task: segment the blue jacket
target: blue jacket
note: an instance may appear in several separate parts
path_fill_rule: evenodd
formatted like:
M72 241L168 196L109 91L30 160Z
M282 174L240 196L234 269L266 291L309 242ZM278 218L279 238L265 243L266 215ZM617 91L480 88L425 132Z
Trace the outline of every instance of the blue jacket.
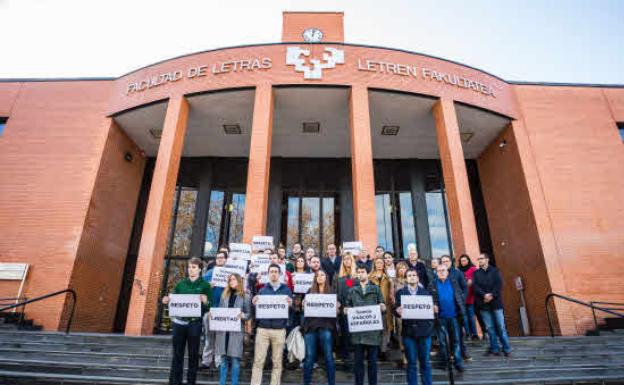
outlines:
M286 329L288 325L288 318L282 319L257 319L256 323L258 327L269 329ZM269 284L267 284L258 291L258 295L287 295L291 298L294 296L288 286L284 284L280 284L277 290L273 290L273 287Z
M411 319L407 320L402 320L402 335L409 337L427 337L433 335L434 325L434 319L428 320L423 319L421 320L414 320ZM396 312L396 309L401 306L401 296L406 295L412 295L406 285L395 294L395 304L394 308L396 317L401 318ZM415 295L431 295L424 287L418 286L417 291Z

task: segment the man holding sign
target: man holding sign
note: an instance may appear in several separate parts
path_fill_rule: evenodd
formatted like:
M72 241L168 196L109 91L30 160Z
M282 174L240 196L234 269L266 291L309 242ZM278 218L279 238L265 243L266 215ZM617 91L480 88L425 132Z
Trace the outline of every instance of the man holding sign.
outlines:
M258 291L258 295L253 298L252 302L256 307L257 329L255 340L254 359L251 380L251 385L260 385L262 380L262 373L269 345L272 349L272 369L270 385L277 385L281 384L282 363L289 309L292 304L292 292L287 285L280 283L281 267L273 262L268 269L269 282Z
M407 285L397 292L395 298L395 315L402 319L402 339L407 359L407 385L417 385L417 359L420 366L421 381L423 385L432 385L432 373L430 361L431 339L434 328L434 312L438 309L434 306L431 294L423 287L418 285L419 279L417 270L407 270L406 275Z
M213 281L215 270L221 270L225 264L228 257L228 252L219 250L215 257L215 266L208 270L203 277L204 281L210 283L212 292L211 303L215 306L219 304L221 296L226 285L215 285ZM206 313L203 320L205 337L203 342L205 343L202 355L202 363L199 369L208 369L213 361L215 362L215 366L219 366L219 357L214 354L215 335L214 331L210 331L208 314Z
M347 303L344 311L349 319L349 329L351 333L351 341L355 349L355 385L363 385L364 379L364 357L366 351L368 355L368 373L369 385L377 385L377 359L379 346L382 338L383 322L380 313L386 310L383 296L379 287L369 282L368 275L370 271L366 265L359 265L356 270L359 283L351 288L347 297ZM365 314L358 314L365 306Z
M177 283L172 294L198 296L201 303L201 309L196 316L178 317L173 316L177 311L196 306L192 301L185 302L176 300L170 300L169 296L162 297L162 304L170 304L169 312L172 317L173 333L172 331L173 353L169 382L173 385L182 385L185 348L188 343L189 354L188 361L187 384L192 385L196 384L196 378L199 361L199 351L202 328L202 315L210 309L211 287L200 275L202 267L202 260L194 256L188 263L188 278Z

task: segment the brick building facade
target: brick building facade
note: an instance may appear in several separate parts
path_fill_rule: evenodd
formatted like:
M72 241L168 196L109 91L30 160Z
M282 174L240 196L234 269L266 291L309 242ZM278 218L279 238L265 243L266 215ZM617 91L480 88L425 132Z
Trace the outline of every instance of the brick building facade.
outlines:
M31 266L23 294L30 298L72 286L79 296L74 330L151 334L163 323L158 300L183 261L191 255L211 256L218 243L250 240L253 235L268 234L288 245L300 240L322 252L327 242L361 240L370 251L379 243L401 257L408 243L415 243L423 260L448 252L456 257L465 252L475 261L480 249L491 253L504 277L506 313L511 334L519 334L519 295L513 279L522 277L532 335L548 333L543 300L549 291L585 300L624 301L624 205L620 197L624 187L624 149L617 125L624 120L624 86L512 83L463 64L402 50L345 44L342 13L288 13L284 13L282 42L212 50L169 59L111 79L7 79L0 81L0 116L7 119L0 138L0 262L25 262ZM27 307L27 315L51 331L66 323L69 300L56 297ZM556 325L563 334L580 334L593 325L591 314L579 307L555 302ZM0 297L15 297L17 282L0 280Z

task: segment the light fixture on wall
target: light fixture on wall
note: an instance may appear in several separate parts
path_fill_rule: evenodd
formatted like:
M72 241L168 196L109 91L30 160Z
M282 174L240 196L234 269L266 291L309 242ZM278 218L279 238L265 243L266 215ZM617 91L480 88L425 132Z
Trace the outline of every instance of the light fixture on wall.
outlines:
M388 136L394 136L398 135L399 129L400 131L400 126L396 125L386 125L384 126L383 126L381 131L381 135Z
M320 122L304 122L302 126L302 129L303 133L320 133Z
M474 134L473 132L461 132L460 135L462 142L467 143L473 138Z
M149 132L153 138L157 140L161 139L162 134L162 130L160 129L150 129Z
M238 135L242 134L242 131L239 124L224 124L223 127L224 131L226 135Z

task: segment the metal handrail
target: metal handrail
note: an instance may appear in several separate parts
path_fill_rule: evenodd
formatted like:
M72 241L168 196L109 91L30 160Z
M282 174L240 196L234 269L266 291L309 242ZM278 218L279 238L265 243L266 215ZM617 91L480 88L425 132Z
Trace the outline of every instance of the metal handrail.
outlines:
M607 308L596 306L592 302L588 303L574 298L565 296L555 293L549 293L545 299L545 307L548 320L551 337L554 337L554 331L549 307L549 303L550 299L554 297L558 298L574 303L587 307L591 308L594 313L594 322L596 330L598 330L598 326L597 319L595 315L595 310L599 310L616 316L624 319L624 313L617 312Z
M69 293L72 294L73 300L69 318L66 329L66 334L68 334L70 329L71 324L73 319L75 308L77 300L77 296L74 289L70 288L51 293L22 302L11 305L1 308L0 307L0 312L22 306L58 295L65 293Z

